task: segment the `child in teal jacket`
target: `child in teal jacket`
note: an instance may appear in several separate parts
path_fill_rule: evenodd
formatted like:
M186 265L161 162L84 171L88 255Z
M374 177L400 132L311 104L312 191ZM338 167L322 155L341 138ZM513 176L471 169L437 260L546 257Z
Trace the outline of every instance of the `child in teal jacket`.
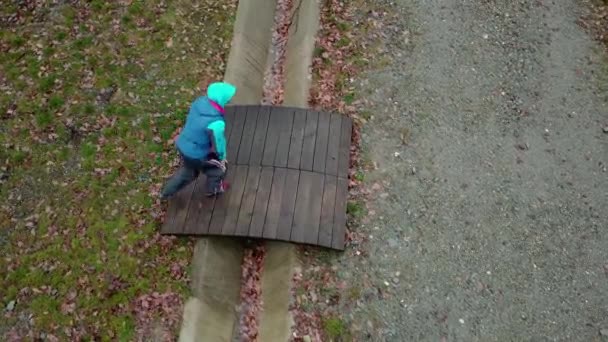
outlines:
M234 96L237 88L230 84L222 82L210 84L207 90L207 96L201 96L194 101L187 116L185 125L176 141L176 147L182 159L182 166L168 181L161 193L161 198L166 199L176 193L197 178L201 171L207 176L205 190L207 195L211 196L223 193L226 189L224 178L226 171L226 139L224 133L225 128L224 109Z

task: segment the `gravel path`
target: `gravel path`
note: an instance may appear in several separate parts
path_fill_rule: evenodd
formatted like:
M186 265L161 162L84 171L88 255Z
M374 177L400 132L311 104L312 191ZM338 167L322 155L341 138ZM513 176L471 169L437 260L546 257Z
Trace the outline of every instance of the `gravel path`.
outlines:
M395 6L400 16L398 27L387 38L389 64L356 80L362 93L370 102L367 109L375 116L363 129L363 151L378 167L365 175L365 185L374 191L368 203L370 214L356 230L370 237L358 255L339 258L339 277L349 283L348 300L341 307L356 340L401 341L601 341L608 328L608 137L602 130L608 125L607 92L606 61L598 47L575 22L582 11L577 1L429 0L397 0Z

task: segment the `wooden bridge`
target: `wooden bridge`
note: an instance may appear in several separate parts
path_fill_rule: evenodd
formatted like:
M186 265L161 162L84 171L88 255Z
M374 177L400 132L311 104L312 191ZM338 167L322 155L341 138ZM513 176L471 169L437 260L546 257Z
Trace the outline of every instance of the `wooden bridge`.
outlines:
M353 121L345 116L297 108L260 106L228 106L226 113L226 126L228 170L226 179L231 186L227 192L217 197L207 198L204 194L204 174L170 200L168 214L160 233L182 235L216 235L280 240L322 246L340 250L344 249L348 187L349 154Z

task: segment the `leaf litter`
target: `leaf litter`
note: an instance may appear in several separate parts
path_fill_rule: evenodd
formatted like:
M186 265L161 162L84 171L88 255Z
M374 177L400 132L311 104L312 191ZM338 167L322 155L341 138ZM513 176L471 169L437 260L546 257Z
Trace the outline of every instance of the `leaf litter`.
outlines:
M230 45L231 21L236 9L236 1L203 0L198 2L153 0L143 6L141 1L93 1L88 2L24 1L14 2L0 8L0 49L4 57L0 63L0 200L0 247L4 252L0 265L4 271L0 283L7 303L17 303L3 313L5 319L0 325L6 341L46 339L50 341L111 339L123 340L174 340L189 279L187 263L192 252L192 241L161 236L157 232L166 211L156 197L164 177L177 165L173 146L165 143L181 123L190 102L200 92L199 83L221 79Z
M389 14L384 11L377 11L363 2L348 3L338 0L323 1L321 9L320 25L312 68L313 82L309 99L309 106L320 110L337 112L352 118L354 122L350 154L349 185L349 200L364 201L369 191L362 188L357 172L371 166L362 161L359 149L360 143L360 127L367 121L357 109L365 101L356 97L353 81L357 74L364 70L377 51L374 36L380 35L384 20ZM335 337L330 326L343 326L337 315L337 306L343 301L347 284L338 280L335 267L331 267L321 259L329 253L309 247L300 247L300 252L304 267L296 272L293 279L291 312L295 321L291 341L325 341ZM347 257L354 257L366 252L361 249L368 238L352 229L358 220L350 216L347 222ZM368 15L363 17L359 15L366 10Z

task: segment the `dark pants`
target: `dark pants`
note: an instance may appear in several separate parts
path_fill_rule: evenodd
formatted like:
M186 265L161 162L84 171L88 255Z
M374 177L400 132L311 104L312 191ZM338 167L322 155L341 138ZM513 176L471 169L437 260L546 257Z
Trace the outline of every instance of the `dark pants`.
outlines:
M201 172L206 175L206 181L204 190L207 195L212 195L220 192L222 182L225 176L225 171L218 167L203 160L198 160L189 158L180 153L182 160L182 165L177 171L167 182L162 191L161 195L164 199L170 197L178 192L189 184L198 177Z

